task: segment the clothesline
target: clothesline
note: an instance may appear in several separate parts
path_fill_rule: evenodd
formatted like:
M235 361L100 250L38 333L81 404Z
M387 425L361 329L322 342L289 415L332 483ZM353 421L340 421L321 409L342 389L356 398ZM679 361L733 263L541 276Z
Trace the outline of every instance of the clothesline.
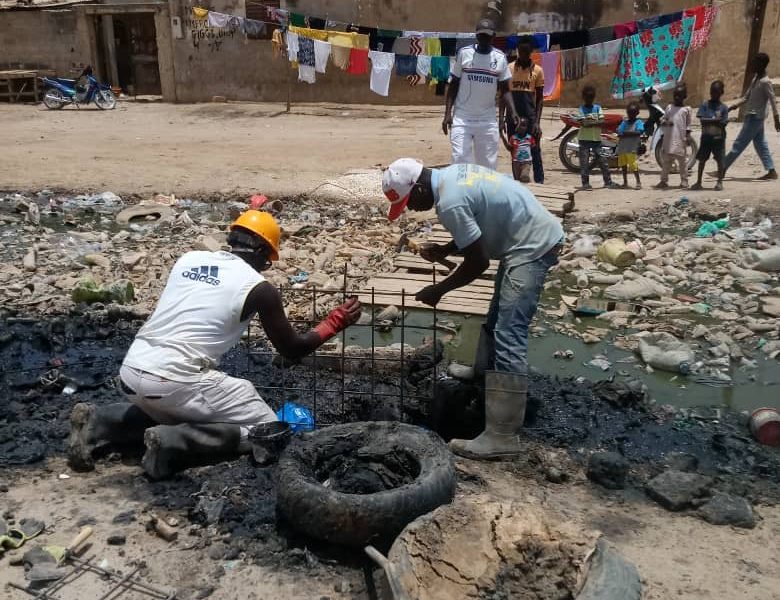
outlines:
M323 18L294 12L286 9L270 6L255 0L247 0L246 4L265 8L267 14L273 14L284 15L285 22L279 19L274 19L267 21L259 21L267 24L280 25L290 24L290 20L293 16L301 22L291 24L302 27L307 27L306 22L314 21L323 23L330 29L341 27L352 28L356 31L374 29L385 31L401 31L405 33L412 33L420 37L440 37L444 34L459 36L475 36L474 32L444 32L412 30L396 30L382 28L380 24L375 27L370 27L350 22L330 19L328 15ZM499 32L497 37L507 37L513 35L519 35L537 33L556 34L569 33L568 29L561 31L533 32L526 31L508 32ZM681 9L681 11L690 10L703 6L713 6L722 7L737 2L737 0L710 0L704 5L698 5L688 9ZM664 15L659 14L641 19L636 19L635 22L653 19ZM591 29L596 29L610 27L614 28L618 23Z
M548 49L555 44L551 34L533 34L543 52L534 52L533 59L545 72L545 100L552 101L559 100L563 81L582 79L591 65L615 65L615 75L611 89L613 97L618 98L639 94L643 89L652 85L660 89L671 87L681 78L690 51L706 46L720 6L713 4L654 18L641 29L638 23L625 23L611 31L602 31L602 39L595 36L596 29L583 34L595 33L592 38L605 40L594 44L566 47L560 51ZM455 56L460 48L474 43L473 36L454 38L428 38L378 35L384 30L363 33L305 27L290 24L276 29L273 35L274 56L278 55L285 45L288 59L298 71L299 82L316 83L316 73L325 73L328 61L348 73L359 75L371 73L370 90L387 97L393 70L412 85L430 83L437 86L437 94L441 94L454 66ZM248 35L266 23L196 7L192 10L196 18L206 18L210 26L240 29ZM575 41L590 41L582 34ZM269 7L277 18L279 9Z

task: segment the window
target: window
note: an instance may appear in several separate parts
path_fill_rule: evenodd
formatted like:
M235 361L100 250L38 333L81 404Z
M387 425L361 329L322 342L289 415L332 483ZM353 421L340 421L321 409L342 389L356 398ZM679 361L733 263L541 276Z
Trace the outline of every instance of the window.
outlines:
M248 35L248 39L256 39L267 40L271 39L273 31L277 27L268 22L273 20L272 16L268 14L267 7L276 8L280 8L281 0L246 0L246 18L262 21L266 22L266 26L263 34L258 36L254 35Z

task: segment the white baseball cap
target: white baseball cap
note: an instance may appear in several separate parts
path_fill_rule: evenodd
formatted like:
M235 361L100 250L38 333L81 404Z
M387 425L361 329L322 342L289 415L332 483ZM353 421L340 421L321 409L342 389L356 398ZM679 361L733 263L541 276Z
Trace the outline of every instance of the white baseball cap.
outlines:
M411 158L401 158L391 163L384 172L382 185L384 194L391 203L388 218L391 222L396 220L407 206L410 194L423 169L423 163Z

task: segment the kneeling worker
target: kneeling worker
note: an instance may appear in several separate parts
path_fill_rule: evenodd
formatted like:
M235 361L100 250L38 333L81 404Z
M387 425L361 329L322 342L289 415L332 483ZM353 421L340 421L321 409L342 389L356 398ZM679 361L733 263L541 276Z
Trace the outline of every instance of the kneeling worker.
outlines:
M428 169L414 159L404 158L393 162L383 174L383 190L391 204L389 219L394 221L406 207L415 211L435 209L440 222L452 235L453 241L447 244L425 246L420 255L433 262L460 251L465 259L457 270L438 284L425 287L415 297L419 301L434 307L445 294L472 282L488 268L490 259L500 259L500 264L495 280L495 289L479 345L477 363L485 361L485 430L474 440L451 440L450 447L457 454L479 460L513 455L520 452L518 433L523 424L527 395L527 363L528 329L536 310L547 272L556 263L565 236L559 221L545 209L525 186L499 173L479 166L459 164L441 169Z
M277 418L249 381L233 378L216 369L221 356L238 342L252 317L257 313L270 341L285 358L298 358L308 354L360 318L361 306L355 298L334 309L323 322L305 334L296 333L286 317L280 292L260 274L279 258L280 227L269 213L252 210L242 213L232 225L228 240L232 252L188 251L175 263L153 314L137 334L120 368L119 384L130 402L96 406L80 403L72 410L68 460L75 470L93 469L95 447L103 442L119 444L146 444L142 464L150 478L162 479L183 468L220 460L249 450L248 435L251 428L263 422L273 421Z

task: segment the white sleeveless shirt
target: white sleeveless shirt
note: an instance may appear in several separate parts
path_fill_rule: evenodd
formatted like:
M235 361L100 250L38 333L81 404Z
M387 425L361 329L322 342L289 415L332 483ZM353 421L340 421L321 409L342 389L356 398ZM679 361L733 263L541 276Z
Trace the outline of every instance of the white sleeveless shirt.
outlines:
M179 382L198 381L203 371L215 368L223 354L237 343L248 325L248 321L239 321L248 292L266 279L239 257L227 252L194 251L185 254L174 264L165 287L153 314L138 332L124 360L123 365Z

